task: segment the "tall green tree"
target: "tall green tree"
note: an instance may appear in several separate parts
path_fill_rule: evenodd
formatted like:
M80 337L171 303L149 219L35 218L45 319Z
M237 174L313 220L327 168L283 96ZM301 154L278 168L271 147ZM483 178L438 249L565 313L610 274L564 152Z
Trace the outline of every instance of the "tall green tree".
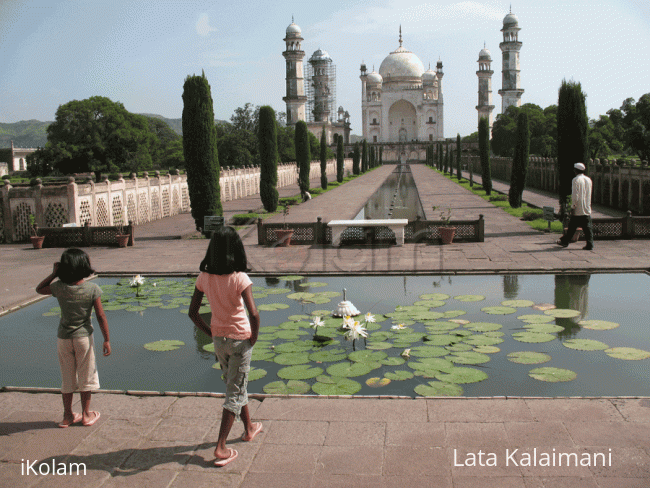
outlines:
M353 175L359 175L360 173L360 146L358 141L354 143L353 156Z
M257 125L258 129L258 138L260 161L261 166L260 171L260 197L265 210L270 213L276 211L278 205L279 197L277 189L277 164L278 160L277 141L277 129L276 116L274 110L269 106L262 106L258 113L259 120Z
M337 140L337 154L336 152L337 160L337 182L342 183L344 175L344 154L343 137L338 137Z
M369 146L369 158L368 167L371 169L375 167L375 147L373 146Z
M379 149L379 161L378 163L380 166L383 165L383 146L380 146Z
M295 133L296 161L298 168L298 183L301 192L305 191L309 191L309 179L311 160L311 153L309 131L305 122L303 121L296 122Z
M529 157L530 135L527 112L523 111L519 113L517 121L517 141L514 154L509 192L509 203L512 208L517 208L521 207L522 201L522 196L525 186Z
M364 139L362 142L362 149L361 168L361 172L364 173L367 171L368 167L368 145L366 140Z
M482 173L482 185L487 195L491 195L492 187L490 159L489 120L485 117L482 117L479 121L478 129L479 137L479 150Z
M557 128L558 133L557 140L558 155L557 160L559 184L559 198L562 220L565 217L568 201L572 191L572 180L574 176L574 163L581 162L588 166L589 158L589 152L587 135L588 129L588 123L585 100L586 96L583 92L579 82L563 80L558 93Z
M185 80L182 98L184 103L182 115L183 139L183 147L191 209L197 230L203 230L205 216L219 215L223 214L221 202L219 178L220 174L214 117L213 103L210 86L204 73L200 76L188 76Z
M456 145L456 163L457 175L457 179L460 180L462 179L461 168L461 139L460 134L457 134Z
M437 166L438 170L442 172L443 170L443 147L442 142L438 142L437 159Z
M327 153L326 134L324 128L321 135L320 146L320 159L321 181L321 187L323 190L327 189L328 181L326 172L327 166Z

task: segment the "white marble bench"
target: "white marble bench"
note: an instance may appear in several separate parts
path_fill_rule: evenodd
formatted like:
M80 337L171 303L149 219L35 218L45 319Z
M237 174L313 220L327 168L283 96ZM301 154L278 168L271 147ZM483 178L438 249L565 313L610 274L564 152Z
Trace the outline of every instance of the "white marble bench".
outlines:
M349 227L360 227L364 228L373 227L387 227L395 233L397 246L402 246L404 243L404 228L408 223L408 219L371 219L367 220L336 220L330 221L327 225L332 228L332 246L340 246L342 233Z

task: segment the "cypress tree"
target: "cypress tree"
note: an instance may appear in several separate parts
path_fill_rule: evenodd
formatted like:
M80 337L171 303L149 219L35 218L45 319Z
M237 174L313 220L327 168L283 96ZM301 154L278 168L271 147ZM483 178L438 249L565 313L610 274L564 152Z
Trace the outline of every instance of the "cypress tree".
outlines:
M328 181L326 172L327 168L327 151L326 136L324 128L321 135L320 146L320 159L321 181L321 187L323 190L327 189Z
M259 112L258 133L258 137L260 160L261 165L260 172L260 196L264 209L268 212L276 212L279 198L277 188L277 164L278 160L277 141L277 124L274 110L269 106L261 106Z
M371 169L375 167L375 148L374 146L370 146L369 161L369 168Z
M295 141L296 159L299 173L298 180L299 187L301 192L305 191L309 191L309 179L311 159L310 147L307 124L303 121L297 121L295 128Z
M446 148L444 162L444 171L445 173L449 172L450 152L450 148L448 143L446 146Z
M488 196L491 195L492 185L491 177L490 158L489 135L489 123L487 118L482 117L479 122L478 128L479 142L479 149L482 174L482 185Z
M337 182L342 183L344 174L344 153L343 138L339 137L337 140L337 154L336 152L337 160Z
M461 138L459 134L457 134L456 143L456 161L457 175L457 179L460 180L462 179L461 168Z
M364 139L362 143L362 149L361 170L363 174L367 171L368 157L368 145L366 140Z
M511 207L516 208L521 207L523 190L524 190L529 158L530 136L528 117L525 111L521 111L518 116L517 121L517 139L514 151L513 163L509 193L509 202Z
M380 166L383 165L383 146L380 146L379 149L379 164Z
M582 92L581 83L563 80L562 84L559 90L557 114L557 143L558 153L557 162L558 166L557 170L559 181L559 199L562 218L564 218L567 203L572 191L572 180L574 176L573 167L575 163L581 162L588 166L588 160L589 156L587 135L588 123L585 100L586 95Z
M353 156L353 175L359 175L360 171L360 148L358 140L354 145Z
M442 172L443 168L443 147L441 142L438 143L437 160L437 164L438 170Z
M182 96L183 100L182 127L185 135L183 139L183 150L187 173L191 212L197 230L202 230L204 226L204 216L223 215L220 194L220 187L219 183L220 169L218 158L214 112L210 86L204 72L201 76L189 76L185 79Z

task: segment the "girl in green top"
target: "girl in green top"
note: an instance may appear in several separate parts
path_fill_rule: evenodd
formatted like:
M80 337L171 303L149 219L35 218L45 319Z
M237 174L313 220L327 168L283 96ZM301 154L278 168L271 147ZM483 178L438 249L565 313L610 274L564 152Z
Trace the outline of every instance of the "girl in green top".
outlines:
M99 412L90 410L91 391L100 388L95 361L91 318L93 307L104 338L103 349L104 357L111 354L108 325L101 301L101 288L96 284L84 280L94 273L88 255L80 249L72 248L63 252L60 262L53 263L53 272L38 285L36 290L39 294L56 296L61 309L61 318L57 334L58 340L57 347L62 376L62 393L64 409L64 418L58 427L65 428L80 421L84 426L92 426L100 417ZM82 414L72 412L73 391L79 391L81 395Z

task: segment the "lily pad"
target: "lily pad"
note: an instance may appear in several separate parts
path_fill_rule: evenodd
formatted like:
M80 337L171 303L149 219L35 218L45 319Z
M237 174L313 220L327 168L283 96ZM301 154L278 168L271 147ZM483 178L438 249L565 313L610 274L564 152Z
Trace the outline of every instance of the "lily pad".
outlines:
M474 346L483 346L487 347L502 343L504 341L500 337L492 336L493 332L487 332L483 334L473 335L464 339L463 342L466 344Z
M502 315L506 315L514 313L517 311L515 308L502 306L491 306L489 307L485 307L481 309L484 312L488 314Z
M304 278L303 276L293 275L289 275L285 276L281 276L277 278L278 280L287 281L296 281L300 280Z
M610 346L602 342L596 340L586 339L567 339L561 343L566 347L573 349L586 351L590 351L603 350L610 348Z
M410 354L415 357L421 358L425 358L432 357L432 358L445 356L447 354L447 350L445 348L437 346L419 346L411 349Z
M500 348L490 345L480 345L482 346L477 346L472 349L476 352L479 352L485 354L492 354L500 352Z
M463 352L470 351L473 349L473 345L468 344L464 343L457 343L452 345L446 346L447 351L454 352Z
M315 293L305 292L295 292L297 293L292 293L287 295L287 298L300 301L314 298L316 295Z
M438 300L420 300L422 301L417 301L413 304L416 306L422 306L430 308L436 308L444 306L446 302Z
M275 353L288 353L305 352L311 350L313 346L310 342L306 341L296 341L292 342L286 342L275 346Z
M533 301L522 299L518 299L516 300L506 300L501 302L501 305L508 307L523 308L527 307L531 307L535 304Z
M381 361L381 364L388 366L398 366L403 364L407 361L401 357L388 357Z
M527 351L518 351L516 352L512 352L507 355L507 359L512 362L520 364L539 364L547 362L551 360L551 356L547 354L539 352Z
M300 338L300 336L309 334L309 332L302 330L281 330L276 333L277 337L286 340L296 340ZM319 332L320 334L320 329Z
M461 396L463 393L463 388L456 384L447 383L439 381L432 381L427 384L422 384L415 387L414 390L418 395L425 397L452 396Z
M429 294L423 294L418 297L422 300L446 300L450 298L450 296L446 294L440 293L431 293Z
M128 305L124 310L128 312L140 312L145 311L147 307L143 306L135 305ZM202 310L199 310L200 313L205 313L200 311ZM209 311L209 310L210 309L206 310Z
M311 312L311 316L327 317L331 315L332 312L327 310L318 310ZM305 318L309 318L310 317L304 316Z
M361 390L362 386L359 382L345 378L332 378L332 381L326 383L321 381L319 377L317 382L312 386L312 390L319 395L352 395Z
M202 348L204 351L214 353L215 351L214 343L212 341L211 343L205 344Z
M268 394L279 394L283 395L294 394L304 394L310 391L310 385L304 381L292 380L285 382L281 381L277 381L266 384L263 388L263 391Z
M282 294L291 292L291 289L287 288L268 288L264 291L269 295Z
M540 381L551 382L565 382L574 380L577 376L577 374L571 370L551 367L541 367L529 371L529 376Z
M321 287L327 286L329 284L322 282L305 282L307 283L302 283L298 285L301 287L308 287L312 288Z
M502 328L502 324L491 323L483 322L471 322L463 326L470 330L478 332L496 331Z
M286 318L290 321L292 321L296 322L310 319L310 316L302 314L297 314L299 315L292 315Z
M348 355L348 359L352 361L359 362L376 362L380 361L384 359L388 356L386 352L380 351L374 351L366 349L352 352Z
M394 336L391 333L387 331L382 331L380 332L375 332L369 335L368 341L373 341L382 342Z
M152 351L170 351L178 349L180 346L184 346L185 344L184 342L177 340L161 340L157 341L144 344L145 349Z
M553 309L544 311L544 314L554 317L559 318L570 318L579 316L581 314L579 311L571 309L564 309L557 308Z
M380 350L384 350L393 347L393 345L387 342L368 342L366 346L366 349L375 350L379 351Z
M402 381L411 379L415 376L414 375L411 371L401 370L397 370L397 371L385 373L385 377L393 381Z
M424 339L429 345L438 346L444 346L459 342L463 339L458 336L453 336L449 334L438 334L436 335L427 335Z
M442 358L423 358L418 361L409 361L408 364L409 367L416 370L434 370L438 372L448 372L453 371L454 367L452 362L446 359Z
M257 310L260 311L275 311L289 308L289 304L279 303L272 303L270 304L262 304L257 306Z
M549 342L555 340L556 336L547 333L529 332L518 332L512 334L513 339L520 342L531 343L540 343Z
M475 302L485 300L486 297L481 295L459 295L454 297L454 299L465 302Z
M482 364L490 361L490 357L488 355L472 351L465 352L455 352L445 358L455 363L462 364Z
M450 311L445 311L443 315L446 318L454 318L460 316L465 315L467 312L463 310L448 310Z
M523 327L532 332L545 333L551 333L560 332L566 329L561 326L553 324L548 323L544 324L527 324Z
M323 350L314 352L309 355L309 360L320 363L325 362L335 362L342 361L347 359L347 353L345 349L340 348L336 349Z
M292 353L285 353L277 354L273 359L277 364L286 365L296 365L305 364L309 363L309 354L306 352L294 352Z
M259 299L268 297L268 294L264 292L253 292L252 294L254 299Z
M250 382L258 380L263 378L267 375L267 371L263 369L252 367L251 367L249 372L248 375L248 381Z
M366 385L376 388L378 387L382 387L387 385L392 381L386 377L384 378L373 377L366 380Z
M219 362L215 362L212 366L213 369L216 369L221 370L221 366Z
M459 384L473 383L482 381L488 378L488 374L483 371L474 368L462 367L454 367L449 373L441 372L436 375L436 378L444 382Z
M604 352L611 357L619 359L628 360L640 360L650 358L650 352L647 351L629 347L613 347L615 348L606 349Z
M290 366L282 368L277 372L277 376L283 379L292 380L302 380L314 378L322 374L323 373L323 369L319 367L313 367L307 364L298 365Z
M620 324L613 322L606 321L602 320L584 320L577 323L587 329L598 330L608 330L613 329L620 326Z
M430 311L425 312L421 312L411 315L411 318L420 322L435 320L444 317L444 313L440 312Z
M448 321L437 321L433 322L427 322L425 325L426 330L430 332L448 331L456 329L459 325L456 323Z
M343 377L354 377L366 375L375 368L374 363L364 362L343 362L332 365L327 368L327 373L332 376Z

